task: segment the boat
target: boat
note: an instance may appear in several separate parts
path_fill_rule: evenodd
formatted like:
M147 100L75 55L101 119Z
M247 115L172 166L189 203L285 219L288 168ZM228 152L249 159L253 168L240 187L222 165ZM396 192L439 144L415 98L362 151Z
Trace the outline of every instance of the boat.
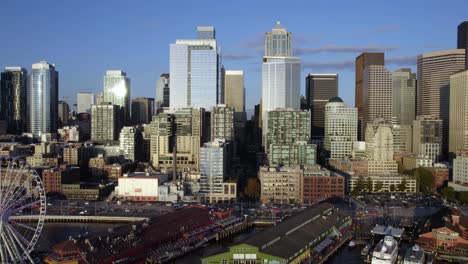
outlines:
M425 262L425 255L423 249L418 245L416 244L412 247L407 249L406 253L405 254L403 264L424 264Z
M352 250L353 249L355 248L357 244L356 243L354 240L351 240L348 244L348 249Z
M381 239L375 248L372 255L372 264L394 264L396 261L398 257L398 242L391 236L385 236L382 240Z

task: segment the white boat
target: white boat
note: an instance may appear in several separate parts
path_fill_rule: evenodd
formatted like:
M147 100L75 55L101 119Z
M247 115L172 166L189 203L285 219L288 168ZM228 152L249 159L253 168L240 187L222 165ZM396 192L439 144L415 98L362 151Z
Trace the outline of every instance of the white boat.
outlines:
M385 236L382 240L381 239L375 248L372 255L372 264L393 264L396 262L398 255L398 244L396 240L392 237L390 236Z
M404 259L403 264L424 264L425 262L425 255L423 250L419 245L415 244L414 246L410 248L406 251Z

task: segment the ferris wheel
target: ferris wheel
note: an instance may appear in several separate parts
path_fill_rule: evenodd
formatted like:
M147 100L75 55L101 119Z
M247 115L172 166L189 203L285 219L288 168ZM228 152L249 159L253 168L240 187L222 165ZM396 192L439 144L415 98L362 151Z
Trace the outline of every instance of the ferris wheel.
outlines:
M1 263L34 263L30 254L34 248L38 240L44 224L46 209L46 197L44 187L40 178L36 171L26 163L20 160L10 159L1 163L0 170L0 257Z

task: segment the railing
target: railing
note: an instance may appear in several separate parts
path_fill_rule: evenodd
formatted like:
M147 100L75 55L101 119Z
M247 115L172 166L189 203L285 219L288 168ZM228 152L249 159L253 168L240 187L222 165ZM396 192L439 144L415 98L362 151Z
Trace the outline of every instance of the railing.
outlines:
M51 215L45 215L45 222L129 222L148 221L150 218L140 217L132 217L110 216L73 216ZM35 215L30 215L26 216L11 216L9 219L17 221L27 221L36 220L41 216Z

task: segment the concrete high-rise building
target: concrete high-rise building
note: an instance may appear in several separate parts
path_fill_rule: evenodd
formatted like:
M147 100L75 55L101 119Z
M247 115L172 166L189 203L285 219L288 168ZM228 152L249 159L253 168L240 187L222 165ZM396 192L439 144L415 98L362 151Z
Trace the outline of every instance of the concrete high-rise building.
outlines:
M397 174L397 164L393 157L394 152L392 124L382 118L376 118L372 123L368 123L366 130L365 143L366 141L366 153L368 161L368 174Z
M418 81L417 94L417 115L432 115L443 120L443 124L442 149L444 154L448 151L449 119L449 90L450 75L465 68L465 49L453 49L451 50L438 51L419 55L417 59L417 77Z
M7 125L7 133L19 134L23 133L25 129L27 117L27 70L20 67L5 67L5 71L1 73L0 86L0 120L6 121Z
M266 148L267 150L270 144L293 144L299 141L310 143L310 111L293 110L295 109L288 109L278 109L268 112L268 129L266 132Z
M443 120L435 116L425 115L427 116L417 116L413 123L413 142L412 153L422 156L427 156L435 162L439 161L440 157L442 153L443 131Z
M211 116L211 141L214 141L216 139L223 139L227 141L234 141L235 132L234 129L234 107L229 107L225 105L218 105L212 109Z
M105 102L104 99L104 94L103 92L99 92L96 97L96 104L101 104L99 103Z
M384 53L373 53L365 52L356 57L355 80L355 105L358 109L358 113L359 123L360 128L358 131L358 139L363 140L364 138L365 130L363 129L364 125L364 114L363 110L364 102L364 95L363 91L364 83L364 71L367 66L373 65L384 66Z
M461 150L468 150L468 70L462 70L462 71L455 73L450 76L450 107L449 114L450 112L449 127L449 153L455 153Z
M268 162L269 166L287 166L287 167L299 165L315 165L317 156L317 146L313 144L309 144L304 141L298 141L293 144L270 144L268 151Z
M314 138L324 138L325 113L325 106L329 101L329 100L338 96L338 74L309 74L306 78L306 95L307 107L311 112L311 136Z
M292 34L283 27L278 22L271 32L265 34L265 56L263 57L262 74L262 120L263 136L265 137L268 126L268 117L267 112L280 108L285 108L300 109L300 82L301 66L299 58L292 57Z
M121 111L120 106L111 104L110 102L104 102L97 105L93 105L91 109L91 140L101 142L113 141L118 140L119 134L122 127L120 115Z
M457 48L460 49L465 49L465 69L468 69L468 21L464 21L458 25L457 44Z
M222 83L221 76L221 61L220 50L215 39L206 38L193 40L176 40L176 43L170 44L170 109L177 109L191 107L201 107L206 109L210 109L222 101L221 94ZM204 37L208 34L202 34ZM213 38L214 36L214 28L213 30Z
M156 113L158 113L162 111L164 107L169 107L170 103L170 77L169 73L162 73L160 77L157 82L156 89Z
M265 56L278 57L289 57L293 56L292 51L292 33L287 31L278 21L272 31L265 33Z
M77 94L77 114L82 113L86 113L90 114L91 112L91 106L97 103L95 101L95 97L94 93L84 92L80 92L78 93Z
M352 152L353 142L357 141L357 133L358 117L357 108L351 107L347 107L340 97L334 97L328 101L325 105L324 140L324 149L329 152L329 157L333 159L341 159L345 157L350 156Z
M464 151L458 151L456 157L453 161L453 183L454 183L458 185L462 185L465 187L464 189L468 188L468 152Z
M364 69L363 94L363 103L362 108L363 126L364 132L368 123L372 123L376 118L383 118L386 122L390 122L392 118L392 74L384 66L370 65Z
M392 73L393 90L392 91L393 95L392 104L392 118L395 123L401 125L411 125L416 116L416 74L411 72L411 69L405 69L399 69Z
M212 26L197 26L197 33L198 39L216 39L215 28Z
M394 152L397 153L403 152L406 153L412 153L412 136L413 138L412 130L412 126L410 125L393 125L392 131L393 133L393 140Z
M221 139L206 143L204 145L200 150L200 193L204 197L206 202L212 202L213 198L218 196L222 196L224 192L224 181L227 177L229 160L229 156L228 145L231 144ZM232 200L228 198L227 201Z
M241 113L245 112L245 98L244 79L244 75L243 71L226 70L225 72L224 85L225 89L224 94L224 104L229 107L233 107L235 112L239 113L240 111Z
M134 125L141 124L149 124L151 121L154 114L154 98L136 97L138 98L135 98L131 99L131 118L132 122Z
M121 129L119 136L119 140L120 148L125 158L134 161L141 161L143 158L143 142L142 133L141 129L136 127L126 126Z
M70 115L70 108L67 102L63 101L59 101L58 104L58 127L63 127L68 125L68 123Z
M58 117L58 83L59 75L55 68L55 66L44 61L40 62L32 65L32 70L29 79L29 84L27 100L28 110L28 130L36 140L37 139L41 138L43 134L57 133Z
M120 116L122 125L130 124L130 80L127 76L125 72L120 70L108 70L104 78L104 102L109 102L114 105L119 105L121 113Z

